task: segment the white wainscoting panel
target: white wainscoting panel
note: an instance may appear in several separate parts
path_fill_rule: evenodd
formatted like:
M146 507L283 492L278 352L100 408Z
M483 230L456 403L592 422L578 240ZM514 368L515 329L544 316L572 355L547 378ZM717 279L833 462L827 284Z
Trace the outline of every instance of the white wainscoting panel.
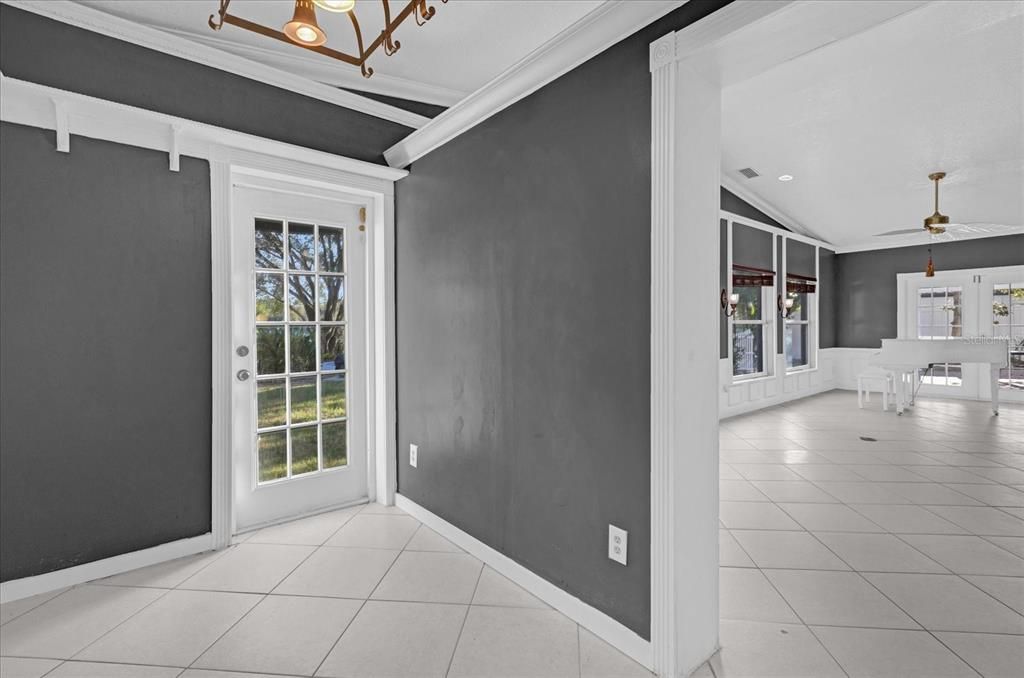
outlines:
M720 359L720 376L719 417L724 418L769 407L792 400L839 388L856 389L855 374L861 370L876 349L849 349L832 348L819 350L817 368L787 375L783 356L777 356L774 375L733 383L730 359Z

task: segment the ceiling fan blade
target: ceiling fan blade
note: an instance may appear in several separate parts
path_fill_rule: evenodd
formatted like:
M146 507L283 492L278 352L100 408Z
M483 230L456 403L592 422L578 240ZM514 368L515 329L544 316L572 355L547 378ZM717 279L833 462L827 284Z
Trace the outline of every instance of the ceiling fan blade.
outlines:
M1021 227L1008 224L1000 224L980 222L973 222L971 223L956 223L947 225L948 230L964 233L994 233L1013 230Z
M904 229L875 234L875 237L890 236L913 234L925 232L923 228L912 228L910 229Z

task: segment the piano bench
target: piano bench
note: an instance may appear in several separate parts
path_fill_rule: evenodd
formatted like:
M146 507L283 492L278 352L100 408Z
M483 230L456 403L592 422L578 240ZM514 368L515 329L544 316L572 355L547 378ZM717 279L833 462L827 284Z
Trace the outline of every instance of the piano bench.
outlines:
M857 375L858 406L861 410L865 401L870 403L870 398L871 386L876 385L880 386L876 390L881 391L883 403L883 411L888 411L889 396L895 389L893 373L887 372L865 372Z

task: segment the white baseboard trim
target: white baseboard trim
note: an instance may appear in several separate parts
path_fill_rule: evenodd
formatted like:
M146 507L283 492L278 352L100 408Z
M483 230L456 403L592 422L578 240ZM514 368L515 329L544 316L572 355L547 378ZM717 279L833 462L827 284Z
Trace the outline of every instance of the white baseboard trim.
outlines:
M401 494L395 494L395 505L487 565L607 642L623 653L647 668L652 668L653 660L650 642L607 615L563 590L501 553L443 519Z
M157 546L99 560L43 574L0 583L0 603L5 603L119 574L139 568L153 565L179 558L208 551L213 549L212 535L208 533L203 535L161 544Z

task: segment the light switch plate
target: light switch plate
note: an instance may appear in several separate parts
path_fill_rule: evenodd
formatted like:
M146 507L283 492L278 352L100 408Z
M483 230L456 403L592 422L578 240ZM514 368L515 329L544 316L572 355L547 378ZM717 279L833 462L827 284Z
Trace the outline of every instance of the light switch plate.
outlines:
M412 467L417 467L418 459L418 446L415 444L410 444L409 462Z
M608 557L613 560L623 565L627 565L628 537L628 532L613 525L609 524L608 547Z

